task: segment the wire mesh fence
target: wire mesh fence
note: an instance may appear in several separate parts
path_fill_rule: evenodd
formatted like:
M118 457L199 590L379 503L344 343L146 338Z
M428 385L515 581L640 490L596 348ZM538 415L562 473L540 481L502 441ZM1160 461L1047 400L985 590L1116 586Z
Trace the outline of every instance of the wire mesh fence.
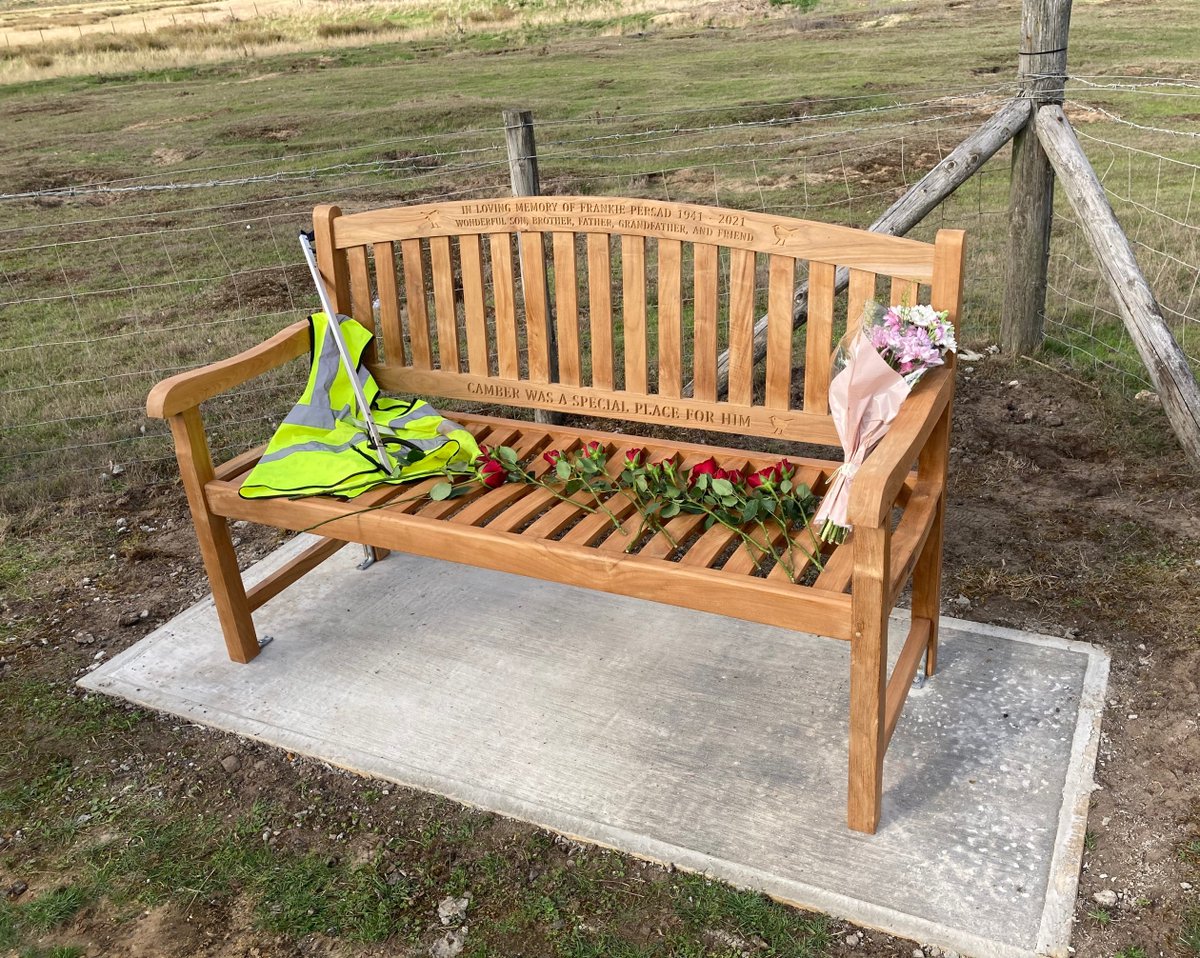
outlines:
M1200 371L1200 200L1196 193L1200 164L1200 129L1195 122L1195 109L1200 106L1200 81L1121 77L1073 77L1064 107L1156 296L1169 328L1194 367ZM1047 348L1069 357L1075 365L1102 373L1130 391L1153 388L1094 260L1077 218L1064 198L1056 202L1046 315Z
M165 424L145 417L144 398L153 383L174 372L230 356L318 308L295 236L318 202L338 202L346 211L399 203L508 194L508 171L503 128L497 126L365 143L276 157L188 167L97 182L64 184L1 195L6 224L0 228L0 349L0 476L4 499L89 492L133 475L170 476L173 458ZM545 193L615 195L697 202L866 226L1014 93L1010 83L967 89L913 89L902 93L722 104L628 115L598 113L587 117L536 116L542 188ZM1151 153L1115 138L1106 117L1080 131L1127 225L1152 282L1156 283L1192 357L1197 353L1193 298L1196 288L1195 163L1164 148ZM1065 208L1056 226L1048 324L1052 345L1084 363L1112 368L1133 384L1144 377ZM926 240L942 225L970 230L970 277L963 323L966 342L980 344L993 336L1003 278L1009 173L1008 151L1004 149L912 232ZM303 370L296 363L206 407L215 457L222 457L264 439L301 390Z

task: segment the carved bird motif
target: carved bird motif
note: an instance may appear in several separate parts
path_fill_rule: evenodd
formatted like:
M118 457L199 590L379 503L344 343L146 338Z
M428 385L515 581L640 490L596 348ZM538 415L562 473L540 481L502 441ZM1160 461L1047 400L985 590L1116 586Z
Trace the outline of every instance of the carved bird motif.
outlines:
M782 435L786 426L788 425L788 420L772 415L769 418L773 431L778 435Z
M792 234L798 231L798 228L783 226L775 223L773 230L775 237L775 245L782 246L789 240Z

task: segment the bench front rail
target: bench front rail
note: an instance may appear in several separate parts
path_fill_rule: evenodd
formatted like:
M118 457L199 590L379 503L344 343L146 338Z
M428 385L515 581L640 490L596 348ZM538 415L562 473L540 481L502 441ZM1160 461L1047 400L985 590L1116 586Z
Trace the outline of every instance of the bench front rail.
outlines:
M552 197L435 204L344 215L330 205L314 211L319 264L335 306L377 333L367 364L384 390L826 446L838 442L827 405L835 337L857 325L867 302L930 302L957 320L961 304L962 233L943 229L934 245L793 219L696 206L616 198ZM349 542L440 558L812 632L850 642L848 824L871 833L878 825L882 799L883 757L922 659L929 675L936 667L942 535L954 361L924 376L855 478L850 508L853 532L842 547L821 546L820 567L804 557L819 545L799 536L792 578L781 565L751 554L734 532L687 513L668 520L666 534L638 533L640 518L622 495L606 503L624 525L559 500L541 488L514 484L437 502L423 496L436 480L378 488L349 502L329 497L246 500L238 492L261 447L214 468L200 415L200 404L309 352L309 326L301 321L234 358L162 381L149 396L148 412L170 421L185 487L231 659L248 663L259 651L252 612ZM687 467L713 455L724 469L759 469L779 455L481 415L453 414L482 444L511 446L542 468L540 452L600 439L616 472L628 448L645 447L655 459L677 454ZM232 518L297 530L317 527L323 540L247 591L227 527ZM890 678L887 670L889 613L911 580L912 625ZM793 457L800 479L820 493L841 461ZM756 376L752 329L764 300L768 329L765 371ZM793 325L793 292L806 272L809 316L802 337ZM717 356L729 350L729 388L718 392ZM849 294L835 298L835 270L850 268ZM789 546L783 529L765 530L775 551Z

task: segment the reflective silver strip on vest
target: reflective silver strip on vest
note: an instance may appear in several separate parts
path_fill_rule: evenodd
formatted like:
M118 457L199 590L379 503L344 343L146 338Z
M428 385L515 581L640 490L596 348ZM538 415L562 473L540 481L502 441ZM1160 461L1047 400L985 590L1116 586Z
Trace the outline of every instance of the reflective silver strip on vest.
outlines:
M306 452L324 452L334 454L344 452L352 448L365 439L361 434L352 439L340 444L332 444L313 441L295 444L264 455L260 458L259 462L269 462L278 461L295 453Z
M289 446L264 455L260 458L260 462L277 462L295 453L308 452L323 452L333 454L345 452L364 441L366 437L360 434L354 438L340 444L332 444L315 441L310 441ZM437 449L446 444L447 440L444 436L426 439L404 439L404 445L415 447L427 453Z
M284 419L283 423L323 429L332 429L338 420L348 417L352 411L351 405L347 404L335 413L331 404L330 394L335 380L342 368L340 356L329 332L327 319L319 353L313 365L312 386L307 402L298 402ZM361 386L366 387L369 372L364 368L358 368L355 372ZM339 314L336 321L340 323L345 318Z

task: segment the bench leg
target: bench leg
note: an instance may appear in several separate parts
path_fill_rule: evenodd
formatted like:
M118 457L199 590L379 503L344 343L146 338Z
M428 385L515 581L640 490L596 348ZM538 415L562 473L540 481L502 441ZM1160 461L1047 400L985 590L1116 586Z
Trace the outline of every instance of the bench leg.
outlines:
M886 749L885 726L885 697L887 678L888 609L885 600L890 588L889 529L855 526L853 543L855 565L852 583L852 614L853 630L851 641L848 804L847 818L850 829L868 833L876 832L881 812L884 753Z
M259 653L259 647L248 601L226 520L210 511L204 492L204 485L214 477L211 459L198 407L169 418L182 478L187 496L203 560L208 576L229 656L234 662L247 663Z
M930 632L925 659L925 677L931 677L936 670L939 626L943 525L945 506L945 496L944 491L939 499L932 526L925 544L914 568L912 587L912 618L924 618L930 621Z
M948 403L921 452L918 466L920 477L936 479L942 490L931 529L914 569L912 584L912 614L914 618L927 618L931 624L926 656L925 673L928 678L936 672L939 625L943 538L952 403Z

